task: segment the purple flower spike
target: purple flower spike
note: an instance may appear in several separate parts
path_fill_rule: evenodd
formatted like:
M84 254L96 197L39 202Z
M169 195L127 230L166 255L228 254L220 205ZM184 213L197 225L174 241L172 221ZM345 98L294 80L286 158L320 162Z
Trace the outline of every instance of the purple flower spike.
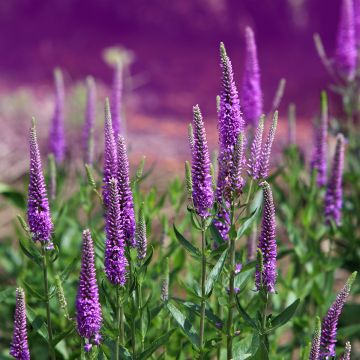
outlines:
M26 321L26 311L25 296L24 292L22 288L16 288L16 304L14 320L14 326L13 337L12 342L10 348L10 355L19 360L30 360L30 355L29 351L27 334Z
M42 168L40 153L37 138L35 124L35 119L32 119L32 126L30 132L30 168L28 194L28 205L27 214L29 226L32 235L32 239L48 245L51 244L51 239L53 228L45 184Z
M55 159L58 164L62 162L64 158L65 154L65 147L64 124L64 101L65 93L64 88L63 77L60 69L55 69L54 73L55 89L56 92L55 97L55 105L54 112L51 125L49 137L49 151L54 154Z
M328 182L327 187L325 198L325 214L326 220L329 224L333 220L337 226L340 224L341 217L342 199L342 178L343 174L344 152L345 142L343 134L338 134L337 139L335 153L333 159L331 176Z
M254 179L258 179L259 177L260 167L261 155L262 141L264 129L264 125L265 117L263 114L260 119L257 128L255 132L254 139L251 148L251 158L249 159L248 170L249 176L250 176Z
M112 124L110 108L109 100L107 98L105 101L105 113L104 136L104 157L103 180L104 185L103 188L103 198L105 207L107 210L109 199L109 192L108 188L110 179L117 177L117 151L115 139Z
M124 286L126 282L127 267L128 263L125 254L125 244L124 233L121 225L121 214L118 190L118 183L116 179L110 179L109 184L109 206L106 215L106 224L105 228L106 234L105 263L105 272L108 279L112 284L117 285Z
M355 39L355 32L354 15L353 0L343 0L340 14L340 18L337 37L337 42L335 54L335 65L337 72L347 80L353 80L356 71L357 53Z
M336 299L329 309L325 317L322 322L321 339L320 359L327 359L336 355L335 349L337 332L338 322L340 316L344 305L350 292L353 283L356 277L357 273L355 271L349 278L343 288L337 296Z
M359 48L360 44L360 0L353 0L354 6L354 14L355 32L355 41L358 48Z
M262 149L261 156L259 174L260 178L264 179L268 177L269 171L271 152L272 146L275 136L278 120L278 113L277 110L274 114L273 121L270 129L265 143Z
M235 146L233 160L233 165L232 172L230 176L231 180L231 189L236 195L240 193L245 183L245 181L242 176L242 172L244 163L244 134L240 132L237 142Z
M94 139L93 137L95 120L96 110L96 89L95 82L93 78L89 76L86 80L87 96L83 134L83 141L84 157L85 163L90 165L93 163L94 153Z
M322 92L321 97L321 115L320 126L316 130L315 146L311 163L311 169L317 171L317 183L319 187L326 185L327 171L327 145L328 123L328 114L327 97L325 92Z
M88 343L84 345L84 349L86 353L90 352L92 348L92 344L90 343Z
M102 315L96 278L95 261L93 242L90 231L88 229L83 231L82 257L81 268L77 297L76 296L77 326L80 336L92 340L99 334L102 322Z
M272 192L269 184L265 180L261 185L263 189L263 207L262 228L259 241L258 248L261 252L263 257L263 271L261 272L257 265L255 280L257 290L263 289L270 293L274 293L277 274L276 271L277 243L276 245L276 229L275 210Z
M316 324L312 342L311 347L309 358L309 360L319 360L320 352L320 347L321 327L321 322L319 317L317 317L316 320Z
M121 215L120 216L122 227L127 245L132 247L136 247L135 230L135 220L134 207L133 196L130 184L129 168L129 164L125 140L123 136L119 135L118 140L117 147L118 169L118 173L117 177L118 183L118 189Z
M198 215L205 218L209 215L209 209L213 206L214 197L212 185L212 179L210 173L210 160L204 124L200 109L198 105L193 107L194 140L192 152L192 171L193 187L192 196L195 209Z
M260 72L259 68L255 38L253 30L248 26L245 31L246 49L245 71L243 77L241 100L243 115L246 125L256 126L262 113L262 109L263 105L262 100L262 94L260 82Z
M120 61L116 63L114 71L113 80L112 92L111 101L112 123L114 131L115 137L116 139L121 130L121 111L122 93L123 81L122 77L123 77L122 65L121 65Z
M224 239L228 240L228 235L230 223L228 210L226 208L230 207L230 202L231 174L233 174L234 160L234 150L236 146L240 132L244 131L244 121L241 115L237 89L235 85L231 61L227 55L223 42L220 45L220 52L222 75L222 86L220 100L218 125L219 135L219 145L220 149L218 158L219 166L216 195L216 199L219 205L219 208L217 216L218 220L213 221L215 225Z
M138 221L136 232L137 242L138 255L138 259L142 260L145 259L147 252L147 240L146 227L146 223L143 209L143 205L142 205L139 210Z
M346 342L345 347L345 351L341 358L339 359L342 360L350 360L351 358L351 346L350 342Z

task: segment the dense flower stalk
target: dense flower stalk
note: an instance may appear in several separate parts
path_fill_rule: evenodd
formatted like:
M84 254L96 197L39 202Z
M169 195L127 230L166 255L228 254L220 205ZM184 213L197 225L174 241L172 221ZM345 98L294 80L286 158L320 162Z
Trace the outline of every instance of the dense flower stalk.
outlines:
M331 176L328 181L326 193L325 198L325 216L328 223L332 220L334 221L336 225L340 224L341 217L342 199L343 196L342 191L342 178L343 174L344 154L345 141L342 134L338 134L337 138L336 145L335 153L333 159Z
M161 294L160 296L162 301L164 302L168 301L169 297L169 258L166 258L165 263L165 271L162 282L161 289Z
M352 80L354 78L356 70L357 54L355 39L355 32L354 15L353 0L342 0L342 8L341 6L339 25L337 37L337 41L335 55L335 66L338 73L342 76L348 80Z
M277 274L276 271L277 243L276 245L276 227L275 210L272 192L269 184L265 180L261 185L263 189L263 210L262 225L258 248L261 252L263 257L263 271L261 271L257 265L255 281L257 290L262 288L271 293L275 292L275 286Z
M105 208L109 207L108 206L109 192L108 186L111 178L116 178L117 176L118 165L117 160L117 151L115 139L112 124L109 101L110 100L106 99L105 104L105 112L104 135L104 155L103 178L103 197Z
M195 209L199 216L204 217L209 216L209 210L213 204L213 198L212 179L210 173L210 159L207 142L205 129L203 119L198 104L193 109L194 139L194 143L192 151L192 176L193 182L192 193L192 197Z
M118 135L120 133L122 124L121 119L121 105L122 101L123 81L123 72L122 65L119 60L115 66L114 71L112 88L111 103L112 124L114 129L115 139Z
M38 241L51 245L51 240L53 228L53 224L51 218L49 206L42 167L40 153L37 138L34 118L32 121L32 126L30 132L30 172L29 176L28 199L27 217L31 234L34 241Z
M277 126L278 118L278 113L279 112L275 111L272 124L269 131L266 141L263 147L262 147L260 163L259 173L259 177L264 179L268 177L270 164L271 151L273 142L274 140Z
M240 192L243 187L245 182L242 176L242 172L244 161L244 134L240 132L234 151L234 164L231 175L231 190L237 194L240 193Z
M22 288L16 288L16 303L14 321L14 326L13 337L10 349L10 355L19 360L30 360L30 355L29 351L27 334L26 321L26 313L25 294Z
M256 130L255 133L251 148L251 156L249 160L248 166L248 170L249 176L250 176L254 179L258 179L259 177L260 168L261 154L262 142L264 127L265 116L263 115L260 119Z
M246 125L256 126L262 113L263 104L262 101L262 94L260 82L260 71L258 62L256 42L253 30L248 26L245 31L246 49L245 72L244 70L241 96L241 100L243 115Z
M100 306L98 289L96 277L94 248L90 230L87 229L83 231L82 258L81 267L78 290L76 299L77 321L77 328L80 336L96 343L99 341L102 318L101 306Z
M110 179L109 184L109 203L108 210L106 213L106 222L105 229L106 235L105 258L105 272L108 279L112 284L117 285L124 286L126 282L127 267L128 263L125 254L125 236L122 228L121 217L120 203L118 191L118 181L115 179Z
M316 323L315 330L313 336L309 358L309 360L318 360L320 355L320 347L321 327L321 322L319 317L316 318Z
M87 99L86 104L84 125L83 132L83 141L84 159L86 164L92 164L94 159L94 130L96 111L96 88L94 79L90 76L86 78Z
M142 205L139 210L137 227L136 230L137 245L138 255L138 259L142 260L146 257L147 251L147 242L146 227L146 223L144 214L143 205Z
M219 166L216 196L217 201L219 205L218 215L217 213L218 220L215 221L215 225L218 229L224 239L228 239L228 234L230 223L229 214L227 209L230 205L230 195L229 191L231 184L230 185L231 174L233 173L234 159L234 151L239 135L244 129L244 121L241 115L238 94L234 79L231 61L227 55L223 42L220 45L220 52L222 75L222 87L220 97L220 101L218 121L219 139L219 145L220 149L218 159Z
M350 360L351 358L351 346L350 342L346 342L345 347L345 351L343 355L341 356L340 360Z
M49 152L53 153L55 157L57 163L61 163L63 161L65 154L65 146L64 123L64 99L65 95L63 77L60 69L55 69L54 73L55 89L55 103L54 112L51 124L49 136Z
M136 247L135 230L135 218L133 196L130 184L129 168L129 164L125 140L123 136L119 135L118 139L117 148L118 172L117 177L118 183L118 188L120 207L120 217L122 229L125 237L126 242L129 246Z
M344 305L350 292L353 283L356 277L357 273L355 271L349 278L344 286L337 296L336 299L329 309L325 317L322 322L321 339L321 348L320 353L321 359L326 359L335 356L336 354L335 350L338 322L340 316Z
M327 97L325 92L322 92L321 97L321 112L320 123L316 130L315 144L311 164L311 169L317 171L317 183L319 187L326 185L327 175L327 145L328 123L328 114Z

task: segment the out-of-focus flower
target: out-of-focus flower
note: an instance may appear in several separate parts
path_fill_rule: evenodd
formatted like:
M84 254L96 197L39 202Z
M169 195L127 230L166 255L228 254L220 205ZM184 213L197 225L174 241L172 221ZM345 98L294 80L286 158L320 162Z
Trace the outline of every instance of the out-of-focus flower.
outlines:
M94 79L90 75L86 80L87 97L85 115L84 125L83 132L83 139L84 159L85 163L91 165L94 159L94 128L96 112L96 88Z
M112 93L111 100L111 104L112 124L115 136L117 138L122 129L121 112L122 95L123 87L123 67L121 61L117 61L115 65L113 78Z
M251 156L249 160L248 166L248 170L249 176L250 176L254 179L258 179L259 177L260 165L261 160L262 138L263 138L264 126L265 116L263 115L260 119L257 126L252 144L251 149Z
M146 224L144 212L143 205L141 205L139 210L138 219L136 230L136 241L138 253L138 259L142 260L146 257L147 249L147 241L146 228Z
M319 317L317 317L316 320L315 330L313 336L310 353L309 358L309 360L317 360L319 359L320 351L320 347L321 327L321 322Z

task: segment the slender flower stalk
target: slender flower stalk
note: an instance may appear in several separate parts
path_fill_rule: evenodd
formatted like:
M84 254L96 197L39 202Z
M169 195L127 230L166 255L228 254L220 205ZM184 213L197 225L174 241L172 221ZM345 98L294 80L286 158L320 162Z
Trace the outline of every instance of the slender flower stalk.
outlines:
M234 194L238 195L241 191L245 183L245 182L242 176L242 173L244 161L244 152L245 148L244 143L244 134L240 133L237 140L234 151L234 164L231 175L231 190Z
M259 240L258 249L260 249L263 256L263 271L261 271L257 265L255 280L257 290L263 289L268 293L274 293L277 274L276 273L276 259L277 255L276 234L276 229L275 210L272 192L269 184L265 180L261 185L263 189L263 209L262 228Z
M76 300L77 320L77 328L80 336L87 339L88 343L85 348L86 351L90 351L92 343L98 345L101 339L100 332L102 321L102 314L99 299L99 295L96 277L95 260L95 256L93 242L90 231L88 229L83 231L82 258L78 290Z
M193 109L194 139L194 143L192 153L192 176L193 182L192 193L192 197L195 209L198 215L203 218L209 216L209 210L213 204L214 198L212 186L212 179L210 173L210 160L204 124L199 106L197 104Z
M63 78L62 73L60 69L55 69L54 73L55 91L55 103L54 112L51 124L49 136L49 152L54 154L56 162L59 164L64 160L65 152L65 146L64 123L64 101L65 95Z
M83 131L83 142L84 160L86 164L92 165L94 158L94 130L96 111L96 88L94 79L89 75L86 80L87 97L85 113L85 117Z
M136 239L138 254L138 259L141 260L145 259L147 251L147 241L146 228L146 224L143 206L144 206L143 203L140 207L138 215L138 219L136 231Z
M264 125L265 117L266 116L262 115L258 123L255 133L251 148L251 156L249 160L248 167L248 174L254 179L258 179L259 177L260 167L261 155L262 141L264 129Z
M105 139L104 148L104 155L103 178L103 198L105 209L109 206L109 182L111 178L116 178L118 169L117 156L117 151L115 139L112 124L110 108L109 100L107 98L105 101L105 112L104 135L104 141Z
M272 124L269 131L266 141L263 147L262 146L261 157L260 162L259 177L263 179L267 178L269 174L270 161L272 145L274 140L278 121L278 113L279 112L275 111Z
M328 124L328 114L327 97L325 92L321 92L321 112L320 125L316 130L316 134L315 143L311 165L311 169L317 171L317 183L320 188L326 185L327 175L327 146Z
M289 105L288 114L288 145L296 145L296 107L293 103Z
M340 224L341 217L342 199L342 178L343 174L344 154L345 141L343 134L338 134L337 137L335 153L333 159L331 176L328 181L326 193L325 198L325 216L328 223L334 221L336 225Z
M10 355L19 360L30 360L30 354L28 344L27 330L26 323L26 311L25 294L23 288L16 288L16 303L14 319L14 326L13 337L10 349Z
M189 202L192 202L193 184L191 171L191 167L189 162L187 161L185 161L185 183Z
M170 279L169 278L170 274L169 265L169 258L166 258L165 261L165 269L161 287L161 296L160 294L161 301L166 302L168 301L169 297L169 283Z
M194 134L193 128L191 122L188 127L188 138L191 152L193 152L194 147L195 143Z
M57 192L57 172L56 163L54 155L51 152L48 156L48 166L49 186L49 191L51 201L55 200Z
M340 360L350 360L351 358L351 346L350 342L346 342L345 347L345 351L343 355L341 356Z
M52 244L51 240L53 229L53 225L50 213L49 205L42 168L40 153L37 138L35 124L35 120L33 117L32 122L32 126L30 132L30 168L28 194L28 203L27 214L30 231L32 235L32 239L46 245L50 248L52 248Z
M120 61L118 61L115 66L114 71L112 88L111 103L112 123L114 131L115 138L117 138L122 129L121 108L122 99L123 83L123 70L122 65Z
M342 0L337 38L337 41L335 55L335 67L339 75L343 77L348 81L350 81L354 78L356 71L357 54L355 38L354 13L353 0Z
M260 82L260 71L258 62L256 42L253 30L248 26L245 31L246 51L245 69L243 77L241 96L241 100L243 115L246 125L256 127L263 110L262 94Z
M234 151L239 135L244 129L244 121L241 115L237 89L235 85L233 72L231 62L227 54L223 42L220 45L220 54L222 74L222 88L220 96L220 101L218 125L219 135L219 142L220 150L218 160L219 166L217 186L216 197L219 207L217 219L214 223L225 240L227 240L230 227L230 218L229 209L231 205L230 192L229 190L231 186L230 181L233 172L234 160Z
M322 322L321 338L321 342L320 359L327 359L336 355L335 349L337 332L338 322L340 316L344 305L347 299L351 289L351 287L356 277L357 273L358 272L354 272L349 278L344 286L337 296L336 299L329 309L325 317Z
M135 218L133 196L130 184L129 167L129 163L127 153L125 140L123 136L119 135L117 145L117 149L118 171L117 175L118 185L119 200L120 206L120 217L122 229L125 237L125 241L127 245L132 247L136 247L135 228Z
M319 360L320 352L320 348L321 328L321 322L319 317L316 317L316 323L312 341L310 353L309 358L309 360Z
M106 224L105 227L106 236L105 255L105 273L108 279L113 285L124 286L126 282L126 278L128 262L125 255L125 238L121 222L121 214L118 190L118 181L112 178L109 182L109 204L105 219Z

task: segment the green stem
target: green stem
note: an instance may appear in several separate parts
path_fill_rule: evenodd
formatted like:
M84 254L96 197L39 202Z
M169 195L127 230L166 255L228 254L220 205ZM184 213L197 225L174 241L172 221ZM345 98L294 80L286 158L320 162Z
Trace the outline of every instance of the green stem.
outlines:
M232 351L232 330L233 316L234 294L234 280L235 276L234 272L235 264L235 239L231 236L229 245L230 267L229 290L228 304L228 308L227 331L227 359L230 360L233 358Z
M42 247L42 259L43 265L42 263L43 271L43 279L44 285L45 301L47 318L48 338L49 348L50 358L53 360L57 359L56 358L55 353L53 346L53 334L52 330L51 317L49 299L48 273L47 272L47 252L45 248L45 244Z
M121 310L122 306L120 303L120 297L119 288L117 285L116 290L116 306L117 304L116 310L116 314L117 334L115 352L115 358L116 360L120 360L120 354L119 352L120 342L121 316Z
M139 282L139 303L140 319L140 323L142 324L142 319L143 313L142 309L143 305L142 298L142 282ZM144 351L144 342L145 340L143 336L143 332L141 330L141 350ZM139 326L143 327L142 326L142 325Z
M205 308L206 304L205 299L206 295L205 291L206 271L206 265L205 242L205 231L206 233L205 224L205 220L203 217L201 220L201 246L202 252L201 275L201 300L200 323L200 359L203 359L204 341L204 332L205 312Z
M136 346L135 341L136 343L135 326L135 316L131 316L131 334L132 352L132 357L135 358L136 350ZM133 281L133 274L132 263L130 259L129 263L130 275L130 281ZM130 294L131 298L132 306L133 309L135 309L135 305L134 301L133 294Z
M246 200L245 205L248 205L252 192L253 184L254 180L252 178L250 181L249 189Z

